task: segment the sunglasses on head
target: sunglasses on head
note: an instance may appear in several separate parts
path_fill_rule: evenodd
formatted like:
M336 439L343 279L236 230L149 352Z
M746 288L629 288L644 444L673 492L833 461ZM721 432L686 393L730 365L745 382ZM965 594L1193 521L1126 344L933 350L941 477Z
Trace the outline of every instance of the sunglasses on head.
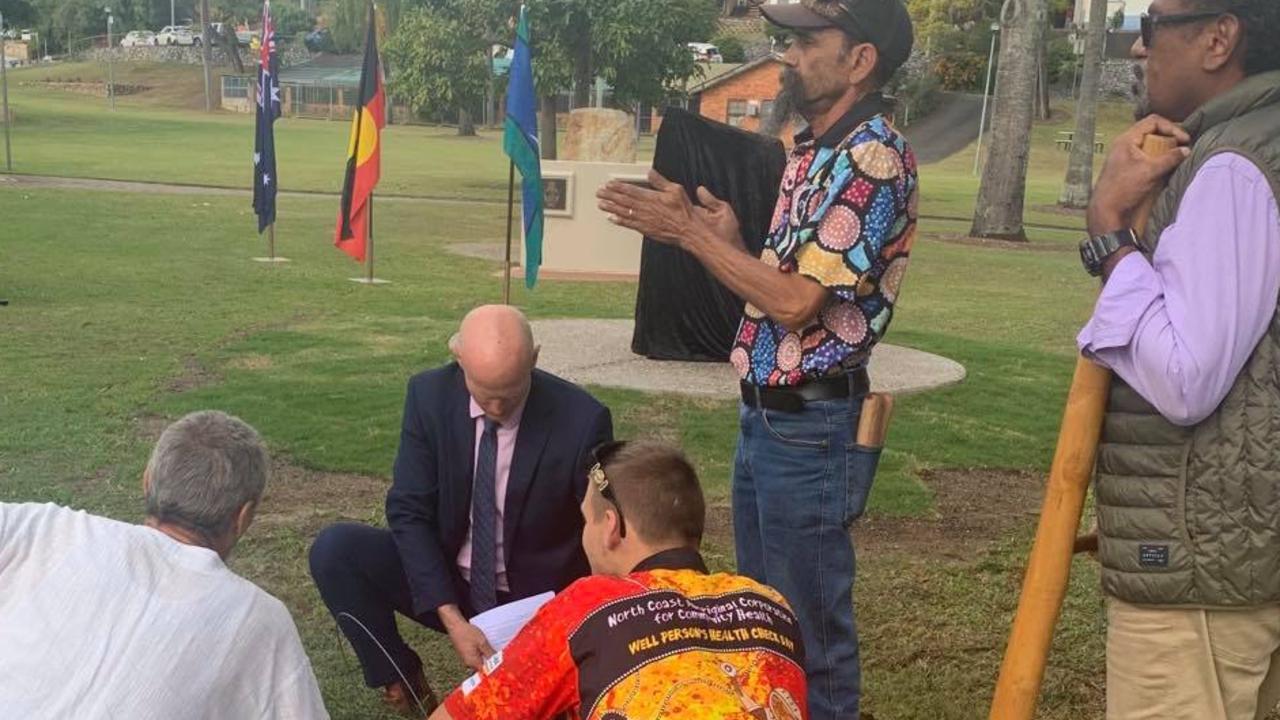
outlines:
M610 441L597 446L590 452L591 467L588 472L588 479L604 499L614 506L618 516L621 536L625 538L626 528L622 510L604 469L604 465L612 460L619 450L626 445L626 441Z
M1165 15L1146 13L1142 14L1140 20L1140 32L1143 45L1149 51L1152 47L1156 31L1160 26L1185 24L1217 18L1221 16L1222 12L1206 11Z

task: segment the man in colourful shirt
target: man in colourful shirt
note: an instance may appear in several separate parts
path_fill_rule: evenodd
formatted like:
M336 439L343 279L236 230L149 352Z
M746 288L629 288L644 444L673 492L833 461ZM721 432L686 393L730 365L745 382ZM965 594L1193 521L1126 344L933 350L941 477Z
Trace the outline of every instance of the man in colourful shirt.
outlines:
M915 155L887 118L892 107L879 90L909 56L914 36L910 18L900 0L803 0L796 4L763 6L766 18L792 31L794 39L784 57L782 105L794 107L810 125L798 138L783 178L772 227L760 259L745 252L734 210L701 188L695 206L680 187L653 173L653 190L612 182L599 192L600 206L615 223L692 252L718 279L747 302L731 360L742 378L741 423L733 490L737 562L741 573L779 589L799 616L807 653L810 710L815 719L858 718L861 689L858 645L852 605L855 562L847 528L864 510L879 451L855 445L862 398L868 392L867 360L891 320L915 235L918 199Z
M484 667L448 697L430 720L544 720L566 716L586 720L766 720L807 719L802 637L795 618L778 593L749 579L727 574L709 574L698 551L704 527L704 501L695 471L679 450L656 444L610 442L597 449L581 511L584 518L583 545L595 576L575 582L541 609L508 647L489 658Z

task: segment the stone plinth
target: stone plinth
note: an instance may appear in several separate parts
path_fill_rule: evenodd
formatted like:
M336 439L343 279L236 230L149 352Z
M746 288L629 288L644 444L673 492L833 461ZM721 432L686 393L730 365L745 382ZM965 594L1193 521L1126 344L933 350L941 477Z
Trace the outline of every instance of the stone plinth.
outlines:
M573 161L588 162L634 163L636 155L636 129L632 115L618 110L591 108L574 110L570 115L567 136L560 152L560 159Z

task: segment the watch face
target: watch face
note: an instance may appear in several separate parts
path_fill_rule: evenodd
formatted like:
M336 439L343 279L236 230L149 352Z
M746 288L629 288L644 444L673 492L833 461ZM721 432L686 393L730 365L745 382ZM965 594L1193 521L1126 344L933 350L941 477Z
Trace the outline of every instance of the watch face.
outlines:
M1098 255L1094 239L1090 238L1082 242L1080 246L1080 252L1082 263L1086 271L1095 276L1100 271L1101 260Z

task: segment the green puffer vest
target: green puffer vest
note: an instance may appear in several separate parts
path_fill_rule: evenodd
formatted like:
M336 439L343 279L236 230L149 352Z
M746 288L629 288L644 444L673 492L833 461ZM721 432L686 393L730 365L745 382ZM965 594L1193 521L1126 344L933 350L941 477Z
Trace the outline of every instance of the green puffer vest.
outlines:
M1098 518L1103 587L1108 595L1140 605L1218 608L1247 607L1280 602L1280 307L1269 328L1220 406L1208 418L1193 427L1174 426L1118 378L1113 381L1096 468L1095 496ZM1280 71L1256 75L1198 110L1183 124L1195 141L1191 155L1174 174L1157 201L1147 231L1143 251L1150 259L1164 230L1175 220L1180 202L1198 169L1215 154L1233 152L1250 159L1268 176L1276 196L1280 198ZM1204 237L1204 252L1213 252L1214 237Z

